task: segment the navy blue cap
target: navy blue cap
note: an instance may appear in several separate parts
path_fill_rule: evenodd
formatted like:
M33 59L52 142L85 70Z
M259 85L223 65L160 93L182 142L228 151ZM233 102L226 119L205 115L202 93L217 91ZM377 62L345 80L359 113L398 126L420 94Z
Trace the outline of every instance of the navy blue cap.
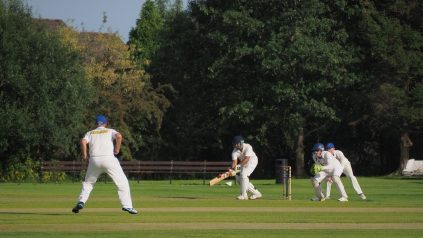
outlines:
M335 146L333 143L327 143L326 146L326 150L328 150L336 147Z
M232 145L234 145L239 144L244 142L244 140L242 136L235 136L232 141Z
M107 118L103 115L99 115L97 116L96 117L96 124L99 125L103 125L108 123L108 122Z

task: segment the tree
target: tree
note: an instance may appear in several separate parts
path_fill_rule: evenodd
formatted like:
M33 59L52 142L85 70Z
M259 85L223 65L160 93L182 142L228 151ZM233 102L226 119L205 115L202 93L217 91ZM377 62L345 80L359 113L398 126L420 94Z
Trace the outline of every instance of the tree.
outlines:
M327 122L339 120L331 104L332 98L324 92L337 88L350 87L354 81L354 74L350 72L348 66L353 60L352 51L345 45L346 39L345 29L331 18L331 8L317 0L299 4L293 1L282 4L278 1L257 1L239 2L217 1L196 1L191 4L189 19L185 21L186 28L178 27L168 37L169 44L160 53L163 57L158 60L156 72L163 73L156 78L162 83L170 83L178 92L173 101L174 108L169 112L168 118L169 128L173 128L172 136L177 137L179 152L174 153L186 157L197 158L207 154L212 157L225 157L226 150L222 152L234 134L242 133L248 140L259 146L263 167L273 167L273 159L283 156L290 158L295 151L304 154L304 148L296 149L296 141L303 135L310 136L314 132L322 131ZM300 161L297 167L297 174L301 176L304 170ZM299 156L299 160L305 160L303 156Z
M164 17L161 13L155 1L151 0L144 1L144 3L136 23L136 26L131 29L129 36L128 44L132 49L132 56L138 63L138 64L144 68L149 66L152 57L159 48L160 44L159 36L163 27L164 21ZM165 3L164 4L162 0L160 7L164 7Z
M420 133L423 120L421 113L421 93L423 70L423 56L422 52L423 40L421 24L415 24L421 16L414 13L423 11L422 4L412 1L377 1L373 2L364 2L360 4L360 11L356 12L356 27L352 33L355 44L359 44L362 61L359 67L368 80L361 92L362 97L361 108L356 108L363 116L360 121L373 126L367 129L374 131L377 136L386 133L395 135L392 140L398 141L399 157L394 159L400 163L396 163L395 167L398 172L402 171L409 157L409 149L413 144L410 138L411 134Z
M150 82L150 78L147 73L133 62L130 56L131 53L128 46L123 43L119 36L113 33L95 33L85 32L79 33L70 28L62 28L61 33L64 41L71 46L81 54L85 63L86 79L96 86L98 96L94 104L90 105L89 120L87 124L92 124L92 119L96 114L101 113L108 115L113 126L123 133L125 139L121 157L126 160L131 160L136 156L140 156L140 149L144 155L151 153L150 147L154 147L158 140L158 132L161 126L162 119L165 112L169 105L168 101L163 95L160 88L154 88Z
M3 167L9 173L2 176L6 179L22 179L33 178L37 173L35 169L37 161L45 159L54 159L73 158L77 155L80 132L83 127L82 120L85 111L92 98L92 85L84 79L83 67L78 54L62 44L57 34L49 30L46 25L32 19L30 11L19 1L13 1L1 0L0 5L0 30L1 34L0 43L0 72L0 99L2 106L0 110L1 129L0 152L0 157Z

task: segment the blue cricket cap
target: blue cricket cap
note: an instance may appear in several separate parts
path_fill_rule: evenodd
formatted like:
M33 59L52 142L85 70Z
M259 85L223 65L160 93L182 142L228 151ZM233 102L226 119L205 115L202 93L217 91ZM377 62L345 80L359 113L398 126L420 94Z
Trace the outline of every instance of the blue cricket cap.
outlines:
M333 143L327 143L326 146L326 150L328 150L336 147L335 146Z
M96 124L99 125L103 125L108 123L108 122L107 118L103 115L99 115L97 116L96 117Z

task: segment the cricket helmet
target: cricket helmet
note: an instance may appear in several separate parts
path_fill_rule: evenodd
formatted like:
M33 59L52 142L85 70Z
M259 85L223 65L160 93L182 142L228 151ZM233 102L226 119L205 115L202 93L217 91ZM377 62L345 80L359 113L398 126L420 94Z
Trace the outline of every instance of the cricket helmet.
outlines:
M97 115L96 118L96 124L99 125L104 125L108 123L108 122L107 118L103 115Z
M326 146L326 150L328 150L336 147L335 146L333 143L327 143Z
M244 143L244 140L242 136L235 136L232 141L232 145L235 146L235 145Z
M316 143L313 147L312 151L316 151L321 150L319 151L324 151L324 145L321 143Z

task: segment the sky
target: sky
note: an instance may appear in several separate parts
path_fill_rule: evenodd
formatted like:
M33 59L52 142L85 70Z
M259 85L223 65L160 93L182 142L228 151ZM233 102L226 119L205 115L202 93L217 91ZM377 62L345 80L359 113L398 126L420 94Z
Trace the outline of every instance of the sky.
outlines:
M24 0L22 1L32 8L33 17L37 18L56 19L62 19L67 25L75 27L78 31L109 32L114 32L121 36L125 43L128 41L129 33L132 27L135 27L140 11L145 0ZM103 26L103 12L107 17L107 22Z

